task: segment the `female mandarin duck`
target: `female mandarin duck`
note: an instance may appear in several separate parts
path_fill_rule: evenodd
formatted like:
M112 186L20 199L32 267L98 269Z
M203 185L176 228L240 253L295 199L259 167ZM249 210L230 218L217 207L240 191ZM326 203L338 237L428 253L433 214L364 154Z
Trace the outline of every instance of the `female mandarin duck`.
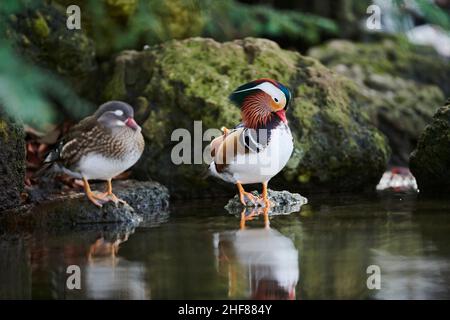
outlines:
M242 122L233 130L223 129L224 134L211 142L211 155L214 161L210 164L209 169L212 175L228 182L236 184L239 191L241 203L246 207L245 196L256 205L257 199L250 193L244 191L242 184L262 183L263 187L262 196L266 207L270 206L267 191L267 187L269 180L281 171L289 160L293 150L293 139L286 116L286 110L291 99L291 93L284 85L271 79L262 78L240 86L230 95L229 99L241 109Z
M83 180L86 195L91 202L100 207L103 202L112 201L116 204L124 201L116 197L112 192L111 179L128 169L135 164L143 153L144 145L144 139L141 132L141 127L134 121L134 109L126 103L119 101L111 101L101 105L93 115L86 118L76 125L63 137L58 145L45 159L43 168L37 174L48 171L67 174L75 178ZM100 194L96 194L91 191L88 180L107 180L107 192Z

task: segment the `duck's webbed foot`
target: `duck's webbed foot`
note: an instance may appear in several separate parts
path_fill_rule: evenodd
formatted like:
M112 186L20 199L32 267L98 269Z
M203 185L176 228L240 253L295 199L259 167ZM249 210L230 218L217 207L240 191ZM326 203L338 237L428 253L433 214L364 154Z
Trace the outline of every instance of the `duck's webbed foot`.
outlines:
M89 184L87 179L83 178L83 181L85 193L88 199L95 205L99 207L102 207L102 203L98 201L100 200L101 201L98 196L92 192Z
M117 207L119 203L123 204L127 204L127 202L117 197L112 191L112 183L110 178L107 182L107 190L106 192L101 194L101 197L105 199L107 200L105 201L112 201Z
M108 195L111 200L112 201L113 201L116 206L120 203L124 205L128 203L124 200L119 198L114 194L112 193Z
M239 182L235 184L238 186L240 202L246 207L248 206L246 199L247 199L255 206L257 205L258 199L257 197L250 193L245 191L241 184Z

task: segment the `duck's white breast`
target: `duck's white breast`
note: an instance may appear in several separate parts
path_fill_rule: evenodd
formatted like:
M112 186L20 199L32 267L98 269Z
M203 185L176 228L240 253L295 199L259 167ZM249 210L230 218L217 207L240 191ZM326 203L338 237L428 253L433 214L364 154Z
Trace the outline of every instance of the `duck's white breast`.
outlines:
M293 244L292 240L273 229L247 229L236 232L236 237L233 243L238 260L245 266L251 267L250 274L255 280L270 279L274 280L281 286L287 290L296 285L299 277L298 258L298 252Z
M227 171L232 174L234 180L244 184L267 182L268 181L282 170L290 158L293 150L293 142L292 135L288 126L282 124L277 128L272 130L270 140L266 148L258 153L253 152L243 155L238 155L232 163L231 162Z
M127 170L137 162L141 154L137 152L133 152L128 154L123 158L119 159L115 158L109 158L97 153L91 153L81 158L78 166L80 174L87 179L92 179L107 180L112 178Z

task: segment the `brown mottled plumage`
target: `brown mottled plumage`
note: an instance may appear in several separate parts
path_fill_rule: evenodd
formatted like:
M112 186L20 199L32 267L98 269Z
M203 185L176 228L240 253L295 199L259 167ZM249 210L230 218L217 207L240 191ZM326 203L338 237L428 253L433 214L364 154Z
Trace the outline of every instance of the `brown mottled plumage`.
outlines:
M97 200L103 201L108 197L117 204L119 200L112 192L111 179L134 165L142 154L144 147L144 141L140 128L133 119L134 115L133 108L124 102L116 101L111 101L101 105L95 114L84 119L72 128L61 140L57 148L48 155L39 174L45 171L68 174L76 178L83 179L87 196L95 205L102 206ZM98 196L91 192L88 183L90 179L106 180L108 184L108 193Z
M75 130L71 130L65 138L60 154L60 158L63 165L67 168L71 168L76 165L82 156L91 152L96 152L105 156L119 160L124 157L128 149L130 142L135 146L139 152L143 152L144 144L142 134L133 132L127 127L120 128L113 134L111 129L109 129L100 124L94 125L98 122L93 118L84 120L90 120L83 126L76 126Z

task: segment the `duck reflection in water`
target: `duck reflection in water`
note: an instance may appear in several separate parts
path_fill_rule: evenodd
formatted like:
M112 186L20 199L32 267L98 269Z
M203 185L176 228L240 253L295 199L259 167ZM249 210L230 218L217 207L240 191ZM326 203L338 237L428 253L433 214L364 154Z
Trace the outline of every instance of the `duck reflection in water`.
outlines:
M122 235L117 235L117 239L106 239L102 236L99 236L89 247L87 255L87 260L90 265L94 265L95 261L100 260L110 262L111 266L117 266L117 255L119 248L120 244L127 241L130 233L126 233Z
M241 215L240 230L217 233L214 235L216 255L219 273L228 279L228 297L233 298L246 298L262 300L270 299L287 300L292 300L296 298L296 293L295 289L299 278L299 271L298 252L291 239L283 235L269 226L268 209L260 208L247 213L244 209ZM252 229L246 227L246 221L251 220L255 217L264 215L264 228Z
M118 256L119 249L120 245L128 240L130 233L126 232L116 234L112 237L99 237L91 244L87 253L86 280L86 291L88 298L103 299L114 299L118 298L135 299L146 299L150 298L150 292L146 286L145 277L145 268L139 263L129 261Z

